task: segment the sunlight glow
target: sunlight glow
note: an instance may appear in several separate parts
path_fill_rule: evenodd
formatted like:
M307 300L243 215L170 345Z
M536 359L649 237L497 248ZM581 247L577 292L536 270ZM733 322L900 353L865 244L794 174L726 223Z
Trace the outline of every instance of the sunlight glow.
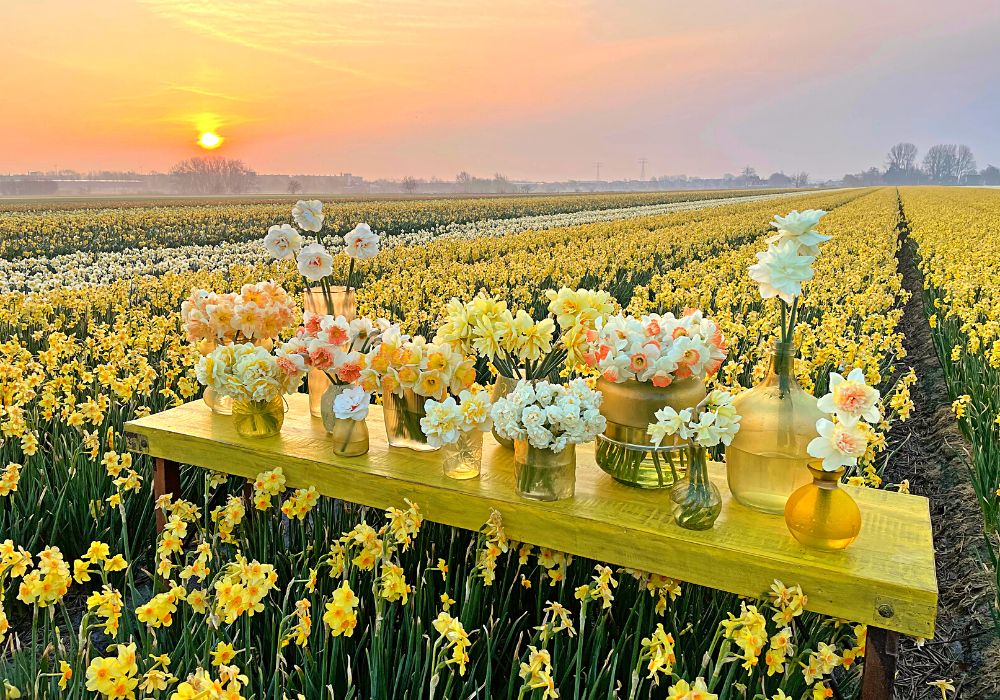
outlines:
M204 149L208 150L212 150L220 146L224 139L213 131L208 131L200 134L200 135L197 141L198 145Z

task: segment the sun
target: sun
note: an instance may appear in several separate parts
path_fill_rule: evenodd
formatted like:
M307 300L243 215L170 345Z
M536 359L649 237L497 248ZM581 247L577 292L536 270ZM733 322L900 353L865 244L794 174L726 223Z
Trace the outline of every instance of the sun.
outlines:
M225 139L212 131L207 131L202 133L201 133L196 143L205 150L212 150L219 147Z

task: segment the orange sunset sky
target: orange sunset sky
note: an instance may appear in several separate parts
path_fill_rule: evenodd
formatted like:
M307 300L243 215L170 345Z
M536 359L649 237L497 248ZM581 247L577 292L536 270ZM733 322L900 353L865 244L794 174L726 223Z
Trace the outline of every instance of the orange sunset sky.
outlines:
M352 172L367 177L453 177L459 171L542 179L590 178L599 159L604 179L638 177L638 157L649 158L647 174L717 175L750 164L762 172L806 170L821 178L878 164L895 141L913 141L922 151L936 142L968 143L982 166L1000 163L1000 3L983 1L721 2L520 0L485 2L470 0L246 0L4 0L0 5L0 89L0 173L59 168L165 170L179 160L202 152L195 142L201 131L214 130L226 140L214 152L243 159L259 172L320 173Z

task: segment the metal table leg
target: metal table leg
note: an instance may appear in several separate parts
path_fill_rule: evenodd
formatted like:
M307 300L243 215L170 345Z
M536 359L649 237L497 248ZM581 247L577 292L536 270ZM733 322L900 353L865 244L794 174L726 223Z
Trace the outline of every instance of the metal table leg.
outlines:
M867 630L867 637L862 680L861 700L891 700L893 696L893 687L896 671L898 644L898 633L879 628L869 626Z

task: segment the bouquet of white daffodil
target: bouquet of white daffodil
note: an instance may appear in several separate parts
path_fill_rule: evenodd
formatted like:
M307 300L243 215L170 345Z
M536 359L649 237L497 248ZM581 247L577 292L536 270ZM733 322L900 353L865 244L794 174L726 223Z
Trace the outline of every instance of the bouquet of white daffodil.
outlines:
M334 314L333 289L339 282L332 280L334 256L328 251L333 250L334 254L342 250L350 259L348 271L341 284L348 295L353 287L357 287L355 277L355 261L373 258L379 251L380 237L365 223L358 224L354 229L345 234L324 233L326 218L321 200L300 200L292 208L292 218L301 230L317 235L314 241L306 242L299 230L289 224L274 225L270 227L263 241L266 249L276 259L295 258L298 271L310 283L318 283L327 302L327 313Z

